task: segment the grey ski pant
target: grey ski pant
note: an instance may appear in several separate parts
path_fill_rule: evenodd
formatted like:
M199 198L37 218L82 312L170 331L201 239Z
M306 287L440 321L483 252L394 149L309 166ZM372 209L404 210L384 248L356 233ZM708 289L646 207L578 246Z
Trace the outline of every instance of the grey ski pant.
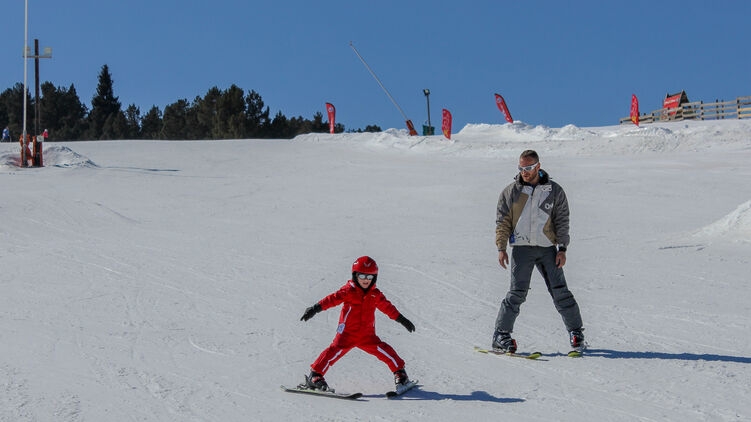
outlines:
M511 248L510 264L511 278L510 288L500 307L496 321L496 331L512 332L516 318L519 314L521 305L525 302L530 285L530 281L534 267L536 267L544 279L548 290L567 330L571 331L582 327L582 319L578 305L565 280L563 269L556 267L555 262L557 251L555 246L548 247L530 246L516 246Z

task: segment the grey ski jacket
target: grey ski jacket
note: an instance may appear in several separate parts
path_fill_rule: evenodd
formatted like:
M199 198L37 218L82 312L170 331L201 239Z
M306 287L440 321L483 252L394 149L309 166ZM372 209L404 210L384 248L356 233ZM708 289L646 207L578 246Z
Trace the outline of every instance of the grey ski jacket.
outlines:
M508 244L512 246L538 246L547 247L555 245L567 247L570 241L569 232L569 209L567 199L564 191L560 185L550 179L549 175L541 168L539 183L534 187L523 181L518 173L515 178L515 182L507 186L500 195L497 207L496 230L496 244L499 251L505 251Z

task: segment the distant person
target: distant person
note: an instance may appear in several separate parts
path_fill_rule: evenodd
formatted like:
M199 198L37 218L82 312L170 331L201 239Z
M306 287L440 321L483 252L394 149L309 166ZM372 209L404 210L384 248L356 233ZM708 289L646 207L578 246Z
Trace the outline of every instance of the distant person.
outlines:
M510 288L501 304L496 321L492 347L500 351L514 353L517 348L516 340L511 337L515 321L526 298L533 269L537 268L544 280L548 290L568 332L571 347L580 352L585 347L580 309L572 293L568 288L562 267L566 264L566 253L569 242L569 209L566 196L562 187L551 179L547 172L541 169L538 154L532 150L526 150L520 155L518 167L519 173L515 176L515 180L502 191L497 205L496 242L499 253L498 261L505 270L510 261L507 246L511 245L510 272L511 279Z
M47 129L44 129L42 136L44 142L46 142L49 136L49 133Z
M319 356L311 366L311 373L299 387L326 391L330 388L324 378L325 373L341 358L353 348L356 347L374 356L386 364L393 373L397 387L410 382L404 368L405 363L391 346L380 339L375 333L375 310L379 310L392 319L400 323L410 332L415 331L415 326L406 318L395 307L376 286L378 267L375 261L366 255L357 259L352 266L352 279L335 292L327 296L306 310L300 320L307 321L319 312L343 304L336 333L332 342Z
M2 134L2 142L11 142L11 138L9 130L10 129L6 126L3 131Z

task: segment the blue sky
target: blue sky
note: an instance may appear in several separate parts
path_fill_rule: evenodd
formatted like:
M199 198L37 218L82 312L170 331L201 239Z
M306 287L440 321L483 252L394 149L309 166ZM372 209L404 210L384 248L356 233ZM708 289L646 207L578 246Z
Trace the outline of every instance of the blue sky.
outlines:
M92 0L29 0L29 45L38 37L41 47L53 47L53 58L41 60L41 80L65 87L74 84L82 101L90 107L102 65L109 65L116 93L124 107L135 103L143 114L154 104L161 109L181 98L192 100L214 86L225 89L232 84L258 92L273 113L310 118L317 112L325 113L324 102L332 102L337 107L337 121L352 130L374 124L384 128L404 128L404 119L349 47L352 42L418 129L428 119L423 88L430 88L431 123L439 128L441 107L452 111L455 133L468 123L506 123L494 103L493 93L503 94L515 120L554 127L572 124L582 127L618 124L618 119L628 115L632 92L639 96L642 112L658 109L665 94L685 90L690 100L713 101L751 95L751 56L748 45L751 40L751 4L748 0L663 2L647 1L614 2L606 1L393 1L216 1L134 0L127 2ZM4 23L0 49L5 60L0 68L0 90L23 80L24 0L5 0L0 11ZM33 59L29 62L29 83L33 83Z

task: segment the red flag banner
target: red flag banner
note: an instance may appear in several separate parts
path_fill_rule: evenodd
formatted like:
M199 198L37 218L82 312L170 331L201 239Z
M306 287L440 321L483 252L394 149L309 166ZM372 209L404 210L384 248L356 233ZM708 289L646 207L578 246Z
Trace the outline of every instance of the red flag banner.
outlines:
M411 120L407 119L409 120L406 120L406 124L409 131L409 135L412 136L417 136L418 134L414 127L414 126Z
M635 94L632 94L631 106L630 111L630 117L632 122L637 126L639 126L639 108L638 99Z
M452 123L452 116L449 110L443 108L442 113L442 130L444 137L450 140L451 139Z
M331 135L332 134L334 134L335 130L335 116L336 112L335 108L333 104L327 102L326 105L326 109L328 114L329 126Z
M513 120L507 106L505 101L502 96L496 93L495 96L495 100L497 105L499 109L503 114L507 122L512 123L513 123Z

